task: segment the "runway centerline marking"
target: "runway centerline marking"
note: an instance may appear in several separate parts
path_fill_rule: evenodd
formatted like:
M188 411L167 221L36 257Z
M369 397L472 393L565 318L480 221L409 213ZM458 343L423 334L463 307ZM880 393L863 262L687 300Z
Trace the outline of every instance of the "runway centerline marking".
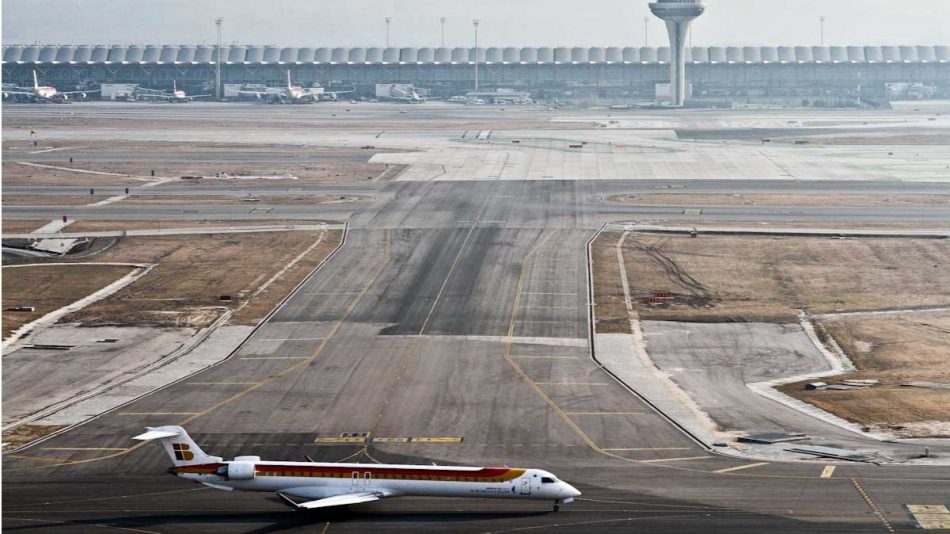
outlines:
M219 385L253 385L258 383L256 382L186 382L186 384L196 386Z
M640 447L636 448L605 448L601 450L608 451L656 451L679 450L691 450L687 447Z
M837 467L833 465L829 465L824 467L820 475L820 478L832 478L833 475Z
M748 464L732 467L722 469L714 470L713 473L723 474L737 471L747 469L759 467L764 466L770 464L767 462L758 462L754 463Z
M659 463L664 462L687 461L707 459L713 458L710 456L696 456L692 457L684 457L666 458L646 460L640 460L641 463Z
M41 450L60 451L125 451L129 449L125 448L96 447L95 447L42 447Z
M572 360L580 359L580 357L572 356L534 355L513 355L511 356L516 358L535 359L559 359Z
M296 341L308 341L323 340L326 338L320 337L306 337L302 338L275 338L259 340L265 342L275 342Z
M599 416L614 415L652 415L651 413L645 412L564 412L568 415L576 416L595 415Z
M600 382L534 382L538 385L561 386L607 386L611 385L610 383Z
M251 356L247 357L240 357L239 360L294 360L309 359L309 356Z
M118 415L127 416L143 416L160 415L164 416L179 415L196 415L200 412L119 412ZM125 450L131 450L130 448Z

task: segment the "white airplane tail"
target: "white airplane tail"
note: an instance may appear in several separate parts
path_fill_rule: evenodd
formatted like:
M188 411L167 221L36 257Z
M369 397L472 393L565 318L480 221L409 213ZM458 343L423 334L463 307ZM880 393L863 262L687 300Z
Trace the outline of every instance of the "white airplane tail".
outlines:
M34 88L35 89L39 89L38 80L37 74L35 70L33 70Z
M131 439L143 441L159 440L165 450L172 460L175 466L195 465L221 462L223 458L208 455L194 442L183 428L179 426L162 426L160 427L149 427L147 432L136 436Z
M287 74L287 88L288 90L292 90L291 75L290 71L288 69Z

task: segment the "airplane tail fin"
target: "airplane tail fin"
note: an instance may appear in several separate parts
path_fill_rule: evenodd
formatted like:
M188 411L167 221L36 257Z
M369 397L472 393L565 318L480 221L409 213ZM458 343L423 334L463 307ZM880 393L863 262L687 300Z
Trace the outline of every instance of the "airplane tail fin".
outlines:
M288 90L291 90L292 88L291 78L291 74L289 70L287 72L287 86Z
M147 427L148 431L132 438L141 441L159 440L166 452L172 460L175 466L195 465L221 462L223 458L207 455L190 437L183 427L176 426L163 426L159 427Z
M35 89L39 87L38 83L38 79L37 74L35 70L33 70L34 88Z
M173 79L173 94L176 93L177 93L177 85L176 80Z

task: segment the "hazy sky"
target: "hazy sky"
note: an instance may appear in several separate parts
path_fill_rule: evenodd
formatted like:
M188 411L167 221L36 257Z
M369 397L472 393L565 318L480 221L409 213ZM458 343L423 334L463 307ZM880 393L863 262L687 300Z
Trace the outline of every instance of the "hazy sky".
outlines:
M446 16L446 46L470 46L473 41L472 18L480 18L479 39L480 46L580 46L641 45L644 41L643 17L649 14L646 0L303 0L2 0L2 43L111 44L155 44L214 43L214 17L224 16L224 42L297 46L385 46L385 16L392 16L391 37L392 46L438 46L440 42L440 17ZM950 0L707 0L707 12L695 23L693 45L800 45L819 43L819 15L826 15L825 44L950 44ZM666 45L666 34L660 20L650 17L649 40L651 46Z

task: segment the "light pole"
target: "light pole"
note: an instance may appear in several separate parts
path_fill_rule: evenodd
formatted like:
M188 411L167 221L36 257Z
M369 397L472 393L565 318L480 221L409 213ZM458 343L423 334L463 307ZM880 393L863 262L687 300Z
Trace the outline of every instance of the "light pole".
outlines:
M222 41L222 30L223 18L220 17L215 19L215 23L217 32L216 66L215 75L215 94L216 100L221 100L221 63Z
M825 17L826 16L822 15L819 17L820 21L820 45L824 47L824 29Z
M390 46L390 26L392 19L391 17L385 17L386 27L386 47L389 48Z
M475 92L478 92L478 60L479 62L478 53L478 34L479 20L474 18L473 22L475 39L474 58L474 64L475 68L474 77L474 82Z
M644 25L644 47L648 47L648 31L649 17L643 17Z
M441 24L441 47L444 48L445 46L445 29L446 17L442 17L440 18Z

